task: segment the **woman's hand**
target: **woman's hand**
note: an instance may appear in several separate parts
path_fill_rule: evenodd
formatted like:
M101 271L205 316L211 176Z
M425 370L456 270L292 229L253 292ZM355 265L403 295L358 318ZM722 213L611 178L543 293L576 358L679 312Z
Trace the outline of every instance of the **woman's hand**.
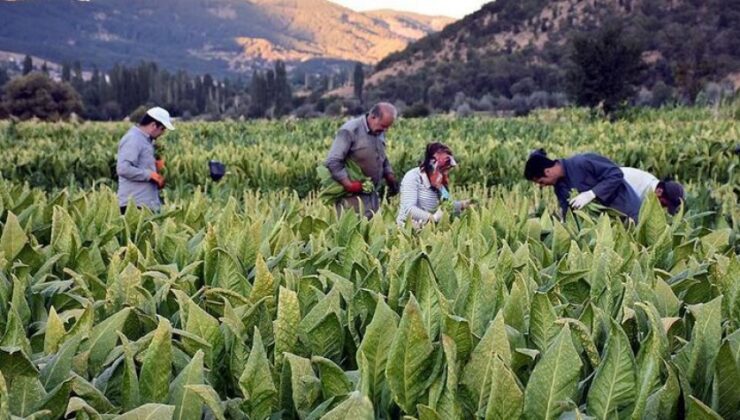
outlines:
M461 210L465 210L474 205L476 203L472 200L468 199L464 200L461 200L460 203L460 208Z

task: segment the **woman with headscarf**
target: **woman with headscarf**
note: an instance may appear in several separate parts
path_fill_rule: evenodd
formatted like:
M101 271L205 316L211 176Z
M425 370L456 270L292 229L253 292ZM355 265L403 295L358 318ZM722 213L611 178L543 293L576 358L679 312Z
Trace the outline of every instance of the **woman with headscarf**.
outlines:
M429 222L439 223L445 212L440 204L446 201L451 201L453 213L458 213L471 205L471 200L452 201L448 189L448 181L449 171L457 165L453 153L449 147L441 143L435 142L427 145L423 159L419 167L413 168L406 173L401 183L400 192L400 206L396 222L401 226L410 218L414 226L419 227Z

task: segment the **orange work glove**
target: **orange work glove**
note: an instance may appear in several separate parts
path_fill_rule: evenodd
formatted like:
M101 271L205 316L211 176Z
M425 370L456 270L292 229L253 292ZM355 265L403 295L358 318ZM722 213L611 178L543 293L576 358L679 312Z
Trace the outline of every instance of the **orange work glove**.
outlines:
M150 180L157 184L157 185L159 189L163 189L165 185L165 178L161 175L155 172L151 172L150 176Z

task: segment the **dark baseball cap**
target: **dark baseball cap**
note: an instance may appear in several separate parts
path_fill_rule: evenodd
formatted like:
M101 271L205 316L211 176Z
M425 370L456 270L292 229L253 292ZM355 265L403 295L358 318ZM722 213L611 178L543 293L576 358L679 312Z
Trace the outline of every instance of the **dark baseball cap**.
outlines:
M670 214L675 214L685 198L684 188L680 183L673 181L664 181L662 184L663 194L668 204L667 208Z

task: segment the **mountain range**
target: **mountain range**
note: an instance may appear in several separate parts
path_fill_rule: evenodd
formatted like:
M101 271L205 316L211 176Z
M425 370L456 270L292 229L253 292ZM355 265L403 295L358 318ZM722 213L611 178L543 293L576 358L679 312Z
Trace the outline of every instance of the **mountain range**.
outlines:
M32 0L1 0L0 5L0 51L28 54L53 62L80 61L86 69L94 65L106 69L117 63L130 64L143 60L156 62L165 69L184 69L195 73L230 74L247 72L270 65L276 60L282 60L290 64L322 59L356 61L368 64L375 63L391 53L402 49L410 42L441 29L451 22L452 18L382 10L359 13L326 0Z
M366 89L372 98L404 101L408 104L419 102L436 109L449 109L455 105L455 96L481 99L485 96L486 107L499 100L530 99L540 106L551 102L560 103L567 86L566 74L574 35L595 33L607 23L621 25L625 38L640 45L646 70L641 84L646 90L690 102L708 82L725 83L736 89L740 87L740 0L497 0L486 4L479 10L445 27L442 31L430 34L381 60L372 75L366 79Z

